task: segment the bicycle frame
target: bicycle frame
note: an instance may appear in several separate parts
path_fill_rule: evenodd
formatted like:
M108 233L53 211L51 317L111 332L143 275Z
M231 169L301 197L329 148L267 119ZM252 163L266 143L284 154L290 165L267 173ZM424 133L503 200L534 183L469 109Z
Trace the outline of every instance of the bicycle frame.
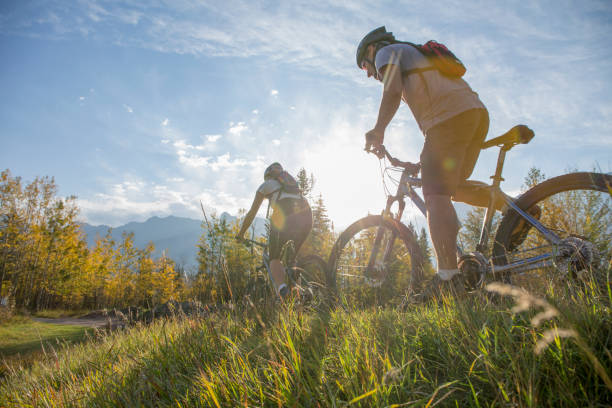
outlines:
M501 175L507 151L515 144L507 143L501 146L497 162L495 173L491 178L493 182L489 185L485 183L466 181L471 187L487 190L489 195L488 205L482 223L480 236L476 251L486 255L488 251L488 243L491 231L496 202L501 197L507 205L515 211L541 233L548 242L553 245L553 252L523 259L502 266L496 266L488 259L487 273L491 273L495 275L510 272L514 273L523 272L544 267L552 266L555 255L555 248L563 242L556 234L548 229L529 214L521 209L501 191L500 184L504 180ZM395 195L389 195L383 215L400 222L405 206L404 197L408 197L426 218L427 214L425 201L414 189L422 186L422 179L415 177L419 170L418 166L411 163L402 162L391 156L384 146L380 146L379 152L375 152L381 159L383 155L389 159L392 165L403 168L402 174ZM367 268L366 274L370 275L379 250L382 237L382 227L378 227ZM387 261L396 238L393 233L383 252L383 262ZM393 214L391 210L394 202L398 203L398 212ZM463 250L457 245L458 256L464 255Z
M257 269L265 268L269 278L270 282L274 283L274 280L272 276L270 264L270 257L267 248L267 244L251 239L246 239L246 238L242 240L247 244L253 246L259 246L262 250L262 265L258 266ZM292 273L296 266L297 261L296 257L289 262L289 265L284 265L285 271L288 281L289 286L291 287L296 284L295 277Z
M249 245L253 246L258 246L262 248L262 264L256 269L265 268L269 278L272 283L273 281L270 266L270 262L269 255L267 249L267 245L258 241L250 239L243 239L243 241Z

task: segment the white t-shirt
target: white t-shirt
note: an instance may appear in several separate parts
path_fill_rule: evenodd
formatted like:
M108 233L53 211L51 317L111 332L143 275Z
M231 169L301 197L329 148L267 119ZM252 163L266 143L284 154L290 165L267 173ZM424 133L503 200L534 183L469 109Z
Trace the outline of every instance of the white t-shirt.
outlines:
M296 198L300 200L301 196L284 192L281 191L282 187L281 183L275 179L269 179L260 185L256 192L260 193L270 200L270 205L273 206L279 200L285 198Z
M484 105L480 100L477 93L472 90L465 80L458 78L448 78L435 69L407 75L403 77L403 89L402 98L409 106L419 126L424 134L434 126L459 114L471 109L480 108L485 109ZM407 44L392 44L382 48L376 53L375 64L379 74L381 68L389 64L393 64L400 67L401 73L414 69L431 67L430 61L416 48Z

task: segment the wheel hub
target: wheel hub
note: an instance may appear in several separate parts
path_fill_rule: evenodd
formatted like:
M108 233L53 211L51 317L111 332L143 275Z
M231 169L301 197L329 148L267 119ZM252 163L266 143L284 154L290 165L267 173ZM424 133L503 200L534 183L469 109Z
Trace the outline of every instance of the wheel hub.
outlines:
M589 241L580 237L572 236L571 237L565 238L559 246L554 259L555 264L560 271L565 275L572 275L573 278L578 273L587 269L591 266L595 264L596 256L596 250L593 244Z

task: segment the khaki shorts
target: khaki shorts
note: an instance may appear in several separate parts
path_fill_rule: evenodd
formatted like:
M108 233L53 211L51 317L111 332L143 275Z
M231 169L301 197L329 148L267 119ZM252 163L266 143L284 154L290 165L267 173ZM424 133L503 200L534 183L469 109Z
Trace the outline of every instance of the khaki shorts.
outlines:
M486 109L471 109L453 117L431 128L427 133L424 146L420 156L421 164L421 172L424 195L445 195L450 196L454 195L458 185L470 176L474 168L489 127L489 117Z

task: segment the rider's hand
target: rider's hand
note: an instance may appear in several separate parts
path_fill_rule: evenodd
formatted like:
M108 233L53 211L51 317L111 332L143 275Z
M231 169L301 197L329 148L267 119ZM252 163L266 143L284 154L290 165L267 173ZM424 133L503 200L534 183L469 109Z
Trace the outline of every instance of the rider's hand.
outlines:
M365 134L366 143L365 146L365 150L368 152L372 152L376 154L381 159L383 154L381 147L384 140L384 133L376 129L372 129Z

